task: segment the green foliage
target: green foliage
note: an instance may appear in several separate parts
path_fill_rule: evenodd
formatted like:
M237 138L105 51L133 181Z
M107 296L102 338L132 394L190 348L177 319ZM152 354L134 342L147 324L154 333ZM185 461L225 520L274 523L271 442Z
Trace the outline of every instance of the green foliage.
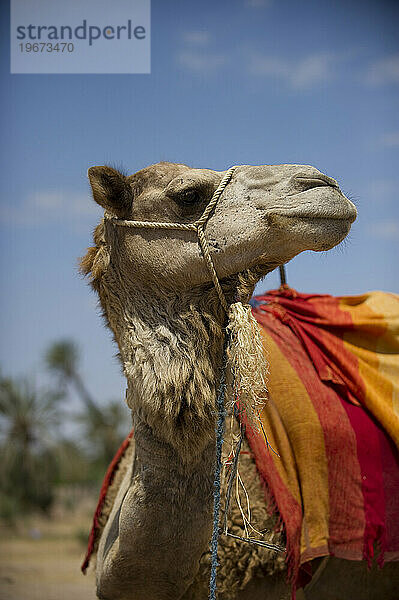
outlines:
M121 401L112 401L103 406L93 399L79 373L79 354L77 345L72 340L61 340L51 345L45 355L45 365L56 378L53 388L46 389L40 388L29 378L11 378L0 376L0 517L12 522L17 516L37 510L48 512L54 500L57 485L75 485L98 484L102 479L109 463L129 430L130 420L128 411ZM63 409L69 387L73 388L82 402L81 408L73 413ZM70 433L65 437L66 429Z
M40 390L28 379L16 380L0 377L0 490L2 498L0 509L5 517L9 517L13 507L17 510L27 510L35 508L47 511L53 500L53 485L57 477L58 467L53 451L54 441L51 433L58 430L60 412L58 406L62 396L57 392Z
M128 434L129 416L128 412L121 401L110 401L105 406L101 405L93 399L80 375L78 366L79 360L79 353L76 344L70 340L62 340L51 345L47 351L45 357L47 367L67 384L74 388L81 400L84 408L77 416L77 422L81 425L83 445L88 455L95 465L105 470L123 439Z
M79 352L76 343L71 340L62 340L52 344L47 350L45 354L45 362L48 368L54 372L67 379L74 377L77 372L77 368L79 360Z
M121 443L128 433L129 417L128 411L120 401L110 401L104 406L97 410L93 410L90 406L85 407L77 416L77 420L81 427L83 443L88 455L96 464L107 466L112 459Z
M75 531L74 536L75 538L81 546L86 550L88 537L88 532L86 529L80 528Z
M78 445L76 441L69 439L61 439L53 449L54 455L57 462L58 471L56 483L64 485L79 484L84 484L95 480L92 476L90 466L90 462L87 455L82 448Z

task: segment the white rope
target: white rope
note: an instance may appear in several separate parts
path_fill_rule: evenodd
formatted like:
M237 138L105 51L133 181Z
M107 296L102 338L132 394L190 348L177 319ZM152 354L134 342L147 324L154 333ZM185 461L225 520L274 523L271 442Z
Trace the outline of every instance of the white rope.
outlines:
M267 363L262 353L262 345L256 323L249 307L244 307L240 302L229 306L221 287L205 235L204 229L222 193L230 181L237 166L233 166L227 170L220 183L199 219L190 224L126 220L117 218L105 213L104 217L115 224L124 227L171 230L195 231L199 245L220 301L229 319L226 335L223 357L223 364L220 387L217 397L218 416L216 430L216 460L214 484L214 519L211 546L212 559L209 600L215 600L216 594L217 552L219 532L220 486L221 455L223 442L224 425L226 413L224 403L227 356L229 354L235 381L238 386L235 390L234 399L240 397L239 406L241 411L245 412L251 426L258 430L258 422L264 430L259 416L259 411L263 404L262 392L266 387ZM240 476L237 470L236 485L236 498L243 518L245 537L237 536L227 531L225 523L225 534L252 544L256 544L277 551L283 551L282 548L264 541L251 538L249 528L256 532L250 523L251 519L249 498ZM241 505L239 487L241 486L244 492L247 506L247 516ZM226 339L230 337L229 348L226 347ZM238 455L235 460L238 466Z
M153 229L176 230L194 231L197 235L200 248L211 276L212 280L221 303L227 314L228 310L228 304L221 287L204 232L204 228L212 213L222 193L227 185L230 181L237 166L232 166L226 172L201 216L201 217L194 222L189 224L160 222L127 220L118 218L105 213L105 218L118 226Z

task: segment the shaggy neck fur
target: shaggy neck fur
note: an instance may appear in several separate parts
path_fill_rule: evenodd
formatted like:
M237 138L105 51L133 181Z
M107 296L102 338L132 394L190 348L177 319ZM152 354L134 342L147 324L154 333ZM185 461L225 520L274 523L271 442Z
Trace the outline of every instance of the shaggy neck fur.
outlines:
M106 544L111 550L101 560L97 581L99 596L107 600L126 600L134 589L137 600L152 598L160 600L175 600L181 597L193 580L198 570L200 557L207 547L211 531L213 468L215 454L214 435L216 386L219 378L223 339L222 323L225 317L211 289L173 297L143 285L132 286L126 277L120 277L110 266L101 281L99 292L104 311L117 340L128 384L127 401L132 410L135 433L136 456L131 484L123 501L119 518L118 542L111 538Z
M121 358L128 385L127 402L132 411L135 425L141 422L150 428L155 436L174 447L184 464L196 460L205 446L213 439L214 433L216 392L220 376L224 330L227 318L212 284L182 293L175 293L152 286L123 271L123 265L110 257L104 238L104 231L102 223L97 229L94 236L96 246L88 251L81 264L83 272L92 276L92 284L98 293L104 314L119 346ZM274 267L270 262L259 260L256 265L242 273L222 281L223 290L229 303L237 300L248 301L258 280Z
M156 436L174 447L184 462L191 462L213 438L216 388L219 380L223 339L222 325L224 316L219 310L205 312L190 300L181 296L165 303L161 298L152 296L136 302L128 314L124 315L120 339L121 354L128 385L127 402L133 412L135 422L141 421L150 427ZM206 293L203 298L207 305L211 299Z
M100 597L113 600L130 598L130 590L134 587L137 599L152 597L164 600L180 598L197 574L201 554L206 550L210 537L215 442L216 395L220 374L226 317L212 284L180 294L152 287L123 271L123 265L110 257L99 226L95 235L96 246L88 251L81 264L83 272L91 274L93 286L98 293L105 316L119 346L120 354L128 384L127 402L132 409L136 448L133 478L121 507L118 530L113 529L104 546L112 549L101 555L98 565L98 592ZM272 268L272 264L264 264L222 283L228 301L248 300L259 277ZM160 580L154 579L153 564L157 564Z

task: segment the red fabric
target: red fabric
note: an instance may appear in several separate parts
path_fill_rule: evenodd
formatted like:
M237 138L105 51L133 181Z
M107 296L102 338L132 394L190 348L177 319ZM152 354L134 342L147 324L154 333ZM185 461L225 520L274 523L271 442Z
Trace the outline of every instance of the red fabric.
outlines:
M399 560L399 529L398 525L399 521L399 459L398 452L391 439L387 437L383 430L378 428L381 459L384 465L383 476L383 485L385 504L386 534L386 545L385 560Z
M379 547L378 562L399 559L399 471L398 450L387 431L397 440L398 422L393 410L393 399L397 393L390 378L393 362L399 369L396 298L381 293L375 302L372 293L359 297L336 298L331 296L303 294L287 288L253 298L253 313L263 330L266 351L276 347L270 366L274 388L268 390L273 404L277 407L275 413L266 407L262 414L263 425L275 449L282 454L280 458L269 452L262 435L246 430L259 472L274 500L285 527L287 542L287 561L293 582L298 586L301 576L300 566L316 557L330 554L342 558L372 562L375 542ZM284 368L290 365L304 389L303 415L299 409L293 417L290 382L279 384ZM328 490L328 502L321 506L316 490ZM322 446L312 441L312 435L318 428L322 433ZM381 300L381 306L389 306L388 315L373 313Z
M399 467L398 450L393 440L397 440L398 422L392 411L391 399L398 392L388 379L392 369L392 358L399 359L398 344L394 326L384 314L371 314L372 294L350 298L302 294L286 288L255 297L253 313L266 336L281 353L280 364L271 363L270 369L283 369L285 364L295 371L306 396L306 407L300 404L296 422L292 423L289 399L292 389L288 380L284 398L274 402L279 410L265 412L264 426L273 446L282 455L278 458L269 450L262 435L247 429L247 437L260 475L272 496L285 529L287 541L287 563L295 584L299 585L309 579L308 563L314 558L330 554L341 558L372 561L375 542L379 545L379 565L385 560L399 560ZM132 436L132 431L115 456L104 479L90 535L88 551L81 569L85 572L99 533L99 521L107 491L119 462ZM312 433L319 431L323 447L312 446ZM324 491L324 499L320 509L320 500L314 490ZM379 373L374 362L384 366ZM384 351L378 350L383 340ZM393 334L386 338L391 326ZM302 444L306 433L306 445Z
M364 396L364 385L358 376L358 363L356 358L341 342L341 333L354 329L350 313L342 311L339 306L338 298L326 295L306 294L301 294L290 288L285 288L278 290L273 290L262 296L253 297L259 306L255 309L254 314L258 321L262 326L262 316L259 310L268 312L290 328L302 343L321 380L341 387L340 393L359 406L359 398Z
M87 551L81 567L82 572L85 574L87 569L97 541L99 532L99 521L108 489L112 482L119 463L128 446L133 435L133 429L125 439L116 453L109 466L105 475L100 492L98 503L94 514L92 526L89 536Z

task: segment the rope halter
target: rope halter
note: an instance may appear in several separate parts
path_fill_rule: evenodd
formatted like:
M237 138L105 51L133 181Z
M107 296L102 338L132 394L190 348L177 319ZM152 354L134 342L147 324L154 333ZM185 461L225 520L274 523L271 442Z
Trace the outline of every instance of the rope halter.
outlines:
M228 318L227 325L225 331L229 333L230 340L228 352L230 364L234 374L235 387L234 396L240 398L241 408L246 412L248 421L255 429L259 431L259 407L264 405L267 376L267 365L259 332L258 326L252 314L251 308L248 304L244 305L239 301L229 305L221 287L205 235L204 229L223 191L231 180L234 173L238 166L236 165L227 170L199 219L190 224L161 222L126 220L115 217L106 212L104 217L118 226L153 229L193 231L196 233L201 251L206 263L221 304Z
M125 227L129 227L153 229L178 230L193 231L197 234L199 245L206 263L221 304L228 314L229 307L221 287L213 261L210 252L208 243L205 236L204 229L222 193L227 185L230 181L237 166L231 166L227 171L206 207L200 218L194 222L189 224L144 221L126 220L111 216L105 212L105 218L117 225Z
M218 416L216 424L216 455L214 489L214 504L213 531L211 543L211 575L209 600L216 600L216 588L217 554L219 531L220 493L220 476L222 465L222 449L224 436L226 379L227 360L229 360L233 374L233 404L239 402L239 409L246 414L247 422L258 431L262 426L259 415L259 410L263 406L265 398L268 368L257 324L253 316L249 305L243 306L240 301L229 306L220 284L205 235L204 229L223 191L230 181L237 166L233 166L227 170L220 183L199 219L189 224L126 220L117 218L105 213L105 218L118 226L153 229L195 231L201 251L206 263L221 304L228 316L223 356L223 363L217 401ZM277 546L235 536L239 539L265 545L271 549L281 551Z

